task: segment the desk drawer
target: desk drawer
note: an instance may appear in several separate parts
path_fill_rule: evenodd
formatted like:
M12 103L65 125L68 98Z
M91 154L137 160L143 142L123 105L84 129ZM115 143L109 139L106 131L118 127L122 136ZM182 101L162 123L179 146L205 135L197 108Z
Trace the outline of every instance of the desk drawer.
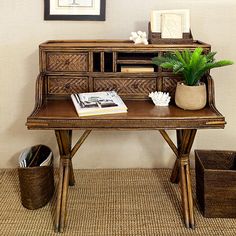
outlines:
M156 90L156 78L95 78L94 81L94 91L109 91L113 90L117 92L118 94L124 98L148 98L148 94L151 92Z
M176 86L177 86L177 82L182 81L180 80L184 80L180 77L176 77L167 76L163 77L162 91L165 92L169 92L170 97L171 95L172 101L174 101Z
M47 53L47 56L46 61L47 59L46 65L46 69L47 71L56 72L63 71L70 72L74 71L75 72L84 72L88 71L88 53L84 53L80 52L82 53Z
M74 93L88 92L89 87L88 84L88 77L79 77L61 76L48 76L47 80L48 90L48 94L53 95L66 95Z

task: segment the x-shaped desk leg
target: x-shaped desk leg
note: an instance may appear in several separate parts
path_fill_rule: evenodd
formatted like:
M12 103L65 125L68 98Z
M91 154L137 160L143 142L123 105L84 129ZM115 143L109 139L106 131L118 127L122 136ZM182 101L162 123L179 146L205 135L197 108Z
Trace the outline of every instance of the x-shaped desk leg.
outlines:
M184 219L186 227L194 228L195 226L193 208L193 203L191 182L190 171L189 154L193 143L196 132L196 129L190 130L177 130L177 148L164 130L160 130L160 132L164 138L176 155L177 159L171 176L172 182L178 182L180 175L180 181L182 197ZM75 182L74 177L72 163L71 159L80 147L87 137L90 134L91 130L86 130L76 144L71 149L72 141L72 130L56 130L55 133L57 138L57 142L59 147L60 157L60 163L59 180L57 198L56 212L55 221L55 230L62 233L65 225L66 215L67 194L69 185L74 185Z
M59 181L58 185L57 200L56 206L55 223L55 228L56 232L63 232L64 226L65 226L66 214L67 197L68 187L69 185L72 186L76 183L75 182L72 163L72 158L76 152L85 140L89 134L90 134L91 130L86 130L78 141L74 146L72 149L72 130L56 130L55 132L59 149L60 155Z
M160 132L164 138L176 155L177 157L172 173L171 178L171 182L176 183L180 182L182 198L183 209L184 221L187 228L195 228L194 214L193 209L193 202L192 191L190 171L190 165L189 156L190 152L196 133L197 129L191 129L187 130L177 130L177 148L164 130L160 130Z

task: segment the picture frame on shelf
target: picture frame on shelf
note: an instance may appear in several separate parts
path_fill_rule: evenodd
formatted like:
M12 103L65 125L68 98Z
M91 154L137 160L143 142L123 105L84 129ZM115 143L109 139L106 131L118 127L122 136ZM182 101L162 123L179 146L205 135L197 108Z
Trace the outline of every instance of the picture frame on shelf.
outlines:
M151 14L151 31L154 33L162 33L163 28L163 24L165 24L165 20L164 20L168 15L170 25L177 20L177 22L180 21L176 18L180 16L181 18L181 27L182 33L189 33L190 31L190 10L188 9L177 9L175 10L153 10ZM171 16L172 20L170 20L170 16ZM179 28L179 26L176 27Z
M106 0L44 0L44 20L55 20L86 21L105 21L105 12Z

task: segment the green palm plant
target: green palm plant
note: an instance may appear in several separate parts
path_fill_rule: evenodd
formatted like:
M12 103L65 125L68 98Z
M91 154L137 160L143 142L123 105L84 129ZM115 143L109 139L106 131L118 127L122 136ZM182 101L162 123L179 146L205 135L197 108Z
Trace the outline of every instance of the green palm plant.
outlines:
M173 53L168 53L164 56L160 57L153 57L152 62L156 65L161 66L162 68L174 70L173 71L174 74L182 74L185 84L189 86L193 86L198 85L201 78L209 69L230 65L234 62L227 60L215 61L214 57L216 54L216 52L210 52L207 54L203 54L203 48L196 48L193 52L189 50L180 51L176 51Z

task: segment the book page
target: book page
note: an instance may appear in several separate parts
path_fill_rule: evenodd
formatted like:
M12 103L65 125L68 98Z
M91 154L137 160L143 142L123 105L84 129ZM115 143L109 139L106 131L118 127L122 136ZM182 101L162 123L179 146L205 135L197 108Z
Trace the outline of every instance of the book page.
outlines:
M149 73L154 72L154 67L152 66L144 65L146 66L135 65L137 66L127 65L129 66L125 65L121 65L121 72L128 73L140 73L147 72L145 73L151 72Z
M182 15L180 14L175 14L163 13L161 16L161 37L164 38L182 38L183 34L182 29Z
M150 21L151 25L151 32L161 32L160 22L159 13L158 11L152 11L151 16L151 23Z
M79 116L106 114L122 113L127 112L127 108L125 104L120 97L115 91L106 91L102 92L93 92L74 94L71 95L72 100L77 112Z

